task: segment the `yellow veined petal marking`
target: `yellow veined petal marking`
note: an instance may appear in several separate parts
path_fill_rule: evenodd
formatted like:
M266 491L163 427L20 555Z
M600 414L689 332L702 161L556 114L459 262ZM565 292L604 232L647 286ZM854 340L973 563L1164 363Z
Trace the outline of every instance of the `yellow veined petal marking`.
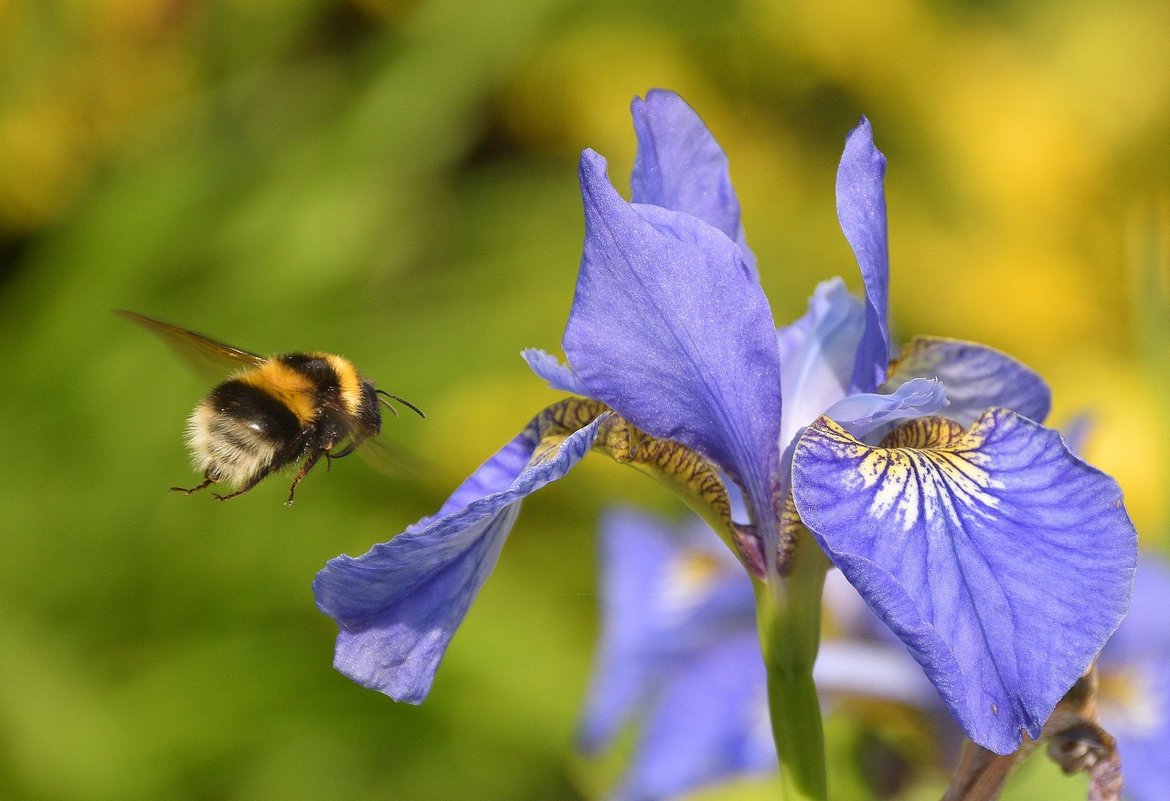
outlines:
M937 515L945 515L953 524L960 525L957 505L977 514L990 515L999 503L994 491L1003 487L984 468L987 460L978 449L988 433L990 418L986 416L964 431L958 423L943 417L919 418L897 427L886 436L878 447L865 446L828 418L822 418L824 433L841 457L859 460L852 489L877 489L868 511L873 518L884 518L892 513L905 529L913 528L923 513L928 521Z
M601 402L594 399L571 397L545 408L532 423L538 443L531 459L532 464L547 458L565 438L602 415L609 415L600 425L593 449L606 454L619 463L628 465L666 484L731 543L733 535L729 496L720 475L712 463L699 454L674 441L655 438L638 429Z

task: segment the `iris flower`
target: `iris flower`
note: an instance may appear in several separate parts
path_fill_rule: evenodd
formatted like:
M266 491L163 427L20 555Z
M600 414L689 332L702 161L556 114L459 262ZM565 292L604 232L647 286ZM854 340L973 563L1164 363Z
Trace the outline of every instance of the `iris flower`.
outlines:
M437 513L358 558L336 557L313 583L319 607L340 625L334 665L354 680L404 701L421 702L456 628L496 560L524 496L565 475L591 449L655 475L680 492L717 531L752 576L774 734L789 799L827 796L819 710L811 673L818 645L821 589L831 559L909 650L971 739L999 754L1014 751L1025 733L1035 737L1058 700L1089 665L1126 611L1136 557L1136 536L1115 481L1071 454L1058 433L1041 425L1049 407L1048 388L1030 369L990 348L946 339L914 339L892 363L887 313L889 272L884 193L885 163L865 119L848 137L837 177L837 215L859 265L865 297L854 300L839 281L818 286L805 317L777 331L743 229L725 155L698 116L676 94L655 90L632 104L638 146L628 203L613 189L602 156L586 149L579 166L586 232L575 298L562 342L568 365L540 352L527 352L528 363L554 387L575 395L546 409L461 485ZM733 519L729 497L741 493L747 515Z

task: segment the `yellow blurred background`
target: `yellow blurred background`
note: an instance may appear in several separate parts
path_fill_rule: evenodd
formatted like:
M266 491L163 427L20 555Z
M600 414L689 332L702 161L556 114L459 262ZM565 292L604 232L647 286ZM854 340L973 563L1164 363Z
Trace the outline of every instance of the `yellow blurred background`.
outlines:
M398 706L331 671L333 624L313 608L310 580L330 556L359 553L435 509L452 487L554 397L518 358L524 346L556 351L570 304L583 231L575 175L579 150L598 149L621 188L634 158L628 102L653 86L675 89L699 111L728 153L748 232L778 324L798 317L817 281L840 274L857 289L856 266L834 218L834 173L846 132L866 113L887 156L895 339L926 333L983 341L1027 361L1053 384L1057 427L1086 412L1094 422L1086 458L1119 478L1146 547L1169 546L1170 350L1170 6L1164 2L772 2L263 0L0 0L0 432L7 451L0 474L0 797L7 799L600 799L621 760L588 761L573 755L573 728L596 632L594 526L602 504L620 500L680 513L658 488L598 459L529 501L502 561L442 665L433 695L421 708ZM167 486L194 482L180 438L186 413L205 390L157 343L109 313L124 307L173 321L255 351L322 349L345 353L382 386L423 406L429 419L389 421L385 435L414 465L386 477L351 459L309 477L289 510L280 479L228 504L167 494ZM1045 798L1083 797L1083 784L1054 780ZM918 790L934 797L941 777L924 770Z

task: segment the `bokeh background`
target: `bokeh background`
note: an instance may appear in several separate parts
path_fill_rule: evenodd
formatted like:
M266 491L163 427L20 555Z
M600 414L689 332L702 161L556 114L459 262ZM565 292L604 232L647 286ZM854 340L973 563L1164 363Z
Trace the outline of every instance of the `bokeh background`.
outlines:
M834 215L834 171L847 130L866 112L888 157L895 331L970 338L1006 349L1046 374L1055 389L1055 424L1092 414L1088 459L1120 478L1146 547L1166 548L1170 449L1170 148L1170 5L1158 0L1011 3L946 0L884 3L500 0L9 0L0 3L0 583L0 798L76 801L370 799L599 799L621 763L575 756L572 735L597 630L594 527L603 504L621 500L681 515L663 489L599 458L530 500L498 567L461 630L423 707L397 705L331 671L333 623L315 610L309 582L330 556L360 553L436 507L456 483L554 397L520 362L524 346L558 351L583 237L574 166L582 147L600 150L622 188L634 155L628 101L655 85L675 89L700 111L729 154L748 232L778 323L798 317L816 281L838 274L860 284ZM389 421L384 437L410 457L387 476L353 459L310 475L290 510L281 478L227 504L166 493L169 485L195 483L181 440L185 415L205 390L158 342L109 313L117 307L144 311L260 352L319 348L344 353L384 387L425 407L429 419ZM1009 797L1084 798L1083 780L1065 780L1041 760L1025 766ZM856 726L834 718L835 781L844 799L857 788ZM943 775L922 765L900 798L937 798ZM767 782L747 783L708 798L772 798Z

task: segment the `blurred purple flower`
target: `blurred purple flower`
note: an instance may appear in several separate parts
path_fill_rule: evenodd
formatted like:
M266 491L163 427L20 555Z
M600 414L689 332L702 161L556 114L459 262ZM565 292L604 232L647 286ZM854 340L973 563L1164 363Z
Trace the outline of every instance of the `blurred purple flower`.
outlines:
M1116 738L1125 778L1124 796L1133 801L1162 801L1166 796L1170 770L1170 651L1170 619L1165 610L1170 595L1170 566L1163 557L1143 553L1137 572L1130 612L1103 650L1098 661L1099 681L1098 706L1102 725Z
M626 772L611 798L615 801L653 801L681 796L700 787L747 774L775 772L777 760L768 721L766 681L756 630L754 596L748 576L708 527L695 517L678 526L633 510L612 510L604 515L601 526L602 637L578 742L588 754L610 746L625 726L638 721L640 731ZM867 635L880 624L844 580L831 583L825 599L840 634L823 643L814 672L821 694L862 696L928 708L937 705L937 694L897 641L880 641Z

